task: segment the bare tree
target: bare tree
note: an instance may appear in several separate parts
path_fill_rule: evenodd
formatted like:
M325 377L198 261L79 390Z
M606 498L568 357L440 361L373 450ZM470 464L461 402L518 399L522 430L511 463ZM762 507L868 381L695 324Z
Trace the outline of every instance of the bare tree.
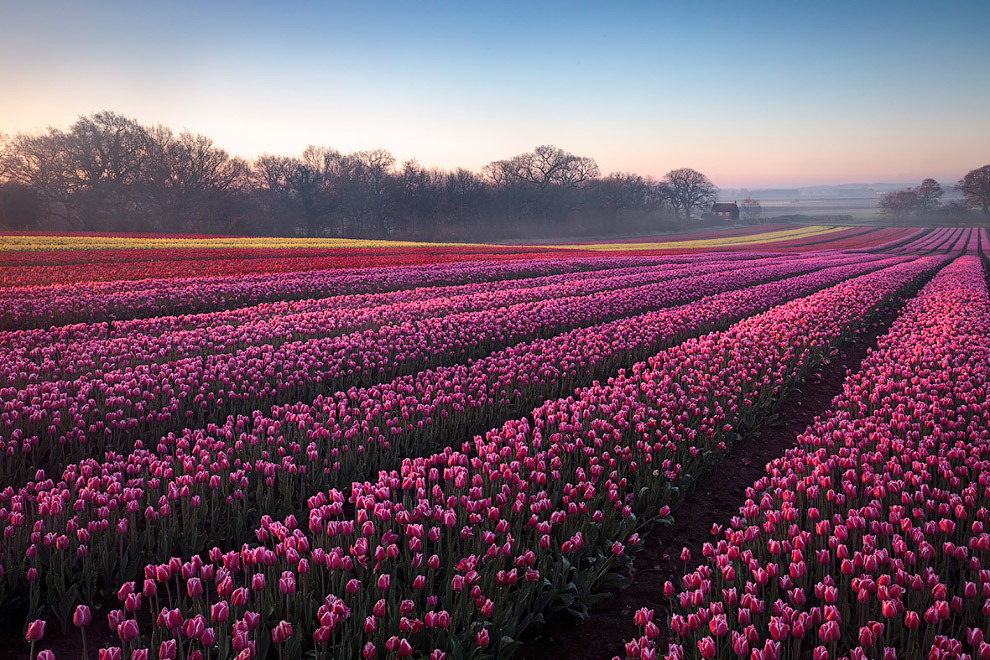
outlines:
M886 216L892 219L901 218L907 218L919 212L922 207L922 203L916 190L912 189L907 189L898 191L891 191L883 196L879 204L882 213Z
M670 171L666 174L660 183L660 191L662 196L669 201L679 220L683 211L685 221L690 220L692 209L709 206L717 200L718 189L710 179L700 172L690 168L681 168Z
M968 222L972 220L974 216L971 206L964 200L954 200L938 207L937 212L941 219L951 221L955 226L959 226L963 222Z
M134 211L132 188L144 180L151 140L147 130L134 120L110 111L102 111L89 116L81 116L72 126L64 141L67 163L66 175L83 215L83 222L91 226L101 226L108 222L117 223Z
M355 195L350 204L355 222L355 229L360 233L370 233L380 238L387 238L389 231L387 211L389 201L390 177L395 158L391 153L383 149L355 152L348 155L347 160L349 167L351 193Z
M39 226L43 210L43 205L41 197L35 189L30 186L13 181L0 181L0 227L8 229L21 230L35 229Z
M621 212L635 210L645 213L655 208L655 198L651 195L650 184L644 177L632 173L614 172L605 177L596 180L592 185L592 189L599 201L599 205L609 213L614 216Z
M962 192L966 201L975 206L979 207L982 213L990 215L990 164L985 166L975 169L966 174L957 184L956 188Z
M321 226L320 218L325 215L325 181L321 171L311 164L299 159L293 159L292 166L288 174L287 182L291 190L301 207L304 217L306 237L315 237L319 235Z
M290 181L295 195L303 210L307 236L316 236L329 225L332 232L342 236L347 234L346 205L351 187L353 165L350 157L331 147L310 145L303 152L299 158L294 161L294 166ZM335 219L338 224L333 227Z
M63 132L50 127L46 132L33 135L19 134L10 141L11 155L8 160L7 173L9 180L31 187L38 192L50 217L61 219L74 229L79 229L79 217L74 211L71 201L74 189L69 176L71 169L67 146L67 135Z
M0 183L7 181L13 166L15 155L11 138L4 133L0 132Z
M515 164L510 160L498 160L485 165L482 169L482 176L498 187L506 187L513 184L517 180Z
M751 222L758 223L762 220L763 212L761 204L757 201L747 196L739 205L740 212L743 220Z
M295 159L289 157L267 154L262 154L251 164L251 171L255 197L261 205L264 222L272 234L292 234L297 216L296 201L292 195L292 186L290 182L296 163Z
M485 182L480 176L469 170L462 168L458 168L452 172L445 173L444 180L445 198L453 222L457 222L457 228L463 236L468 230L470 226L478 222L478 215L489 196L489 189Z
M935 180L931 178L925 178L920 185L912 189L918 198L920 212L931 212L939 207L941 198L944 192L940 184Z
M524 182L542 189L555 185L573 187L597 177L599 173L598 165L592 158L576 156L559 148L549 145L542 145L535 148L533 152L524 153L507 160L494 161L484 168L484 173L498 185L506 185L515 181Z
M155 144L152 161L149 166L152 195L158 203L167 228L188 231L203 229L206 224L215 224L219 218L217 200L238 189L250 186L251 168L243 159L230 157L226 151L216 146L210 137L185 131L175 136L170 129L159 127L150 132Z
M287 196L290 190L289 178L294 166L294 160L290 157L267 154L263 154L252 163L252 167L256 187L270 192L275 195L282 196Z

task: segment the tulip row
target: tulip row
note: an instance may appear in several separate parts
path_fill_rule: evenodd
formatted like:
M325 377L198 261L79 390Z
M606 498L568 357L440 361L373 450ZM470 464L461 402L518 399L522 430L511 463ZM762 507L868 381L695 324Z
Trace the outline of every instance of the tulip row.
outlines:
M990 658L990 382L990 301L985 273L977 257L961 257L939 273L907 307L857 373L850 376L827 417L818 419L799 439L799 446L767 465L767 474L748 489L747 500L719 540L704 545L705 564L683 578L683 590L672 599L670 658L866 658ZM636 613L645 634L626 646L628 657L651 660L658 630L648 609Z
M783 251L822 250L839 249L848 241L852 241L854 246L877 231L873 228L843 228L833 227L828 233L814 234L775 242L765 247Z
M693 240L683 240L677 235L661 238L654 241L629 243L625 242L617 242L582 244L574 248L593 251L692 250L723 250L736 248L751 249L755 248L772 250L782 243L801 241L806 242L835 233L841 233L848 230L835 226L811 225L810 226L792 227L777 231L763 232L743 236L723 237L716 233L708 238Z
M922 252L928 250L944 241L951 229L947 228L932 229L923 234L916 240L906 244L895 250L890 251L899 253Z
M411 302L433 298L457 296L487 291L498 291L560 284L577 279L637 273L656 267L678 268L682 263L674 259L645 259L634 265L601 260L592 268L566 268L552 274L529 274L522 272L512 277L484 279L484 266L480 263L478 276L463 283L446 284L430 280L424 286L411 281L406 288L385 287L367 292L335 294L329 296L313 295L306 297L290 296L286 299L221 309L193 314L163 315L105 322L83 323L5 332L0 332L0 347L12 354L39 362L58 354L60 347L82 343L125 339L142 334L148 341L154 336L231 326L236 327L277 317L338 309L353 309ZM403 285L403 278L396 278L395 285ZM727 256L719 260L727 263L732 257ZM168 284L160 280L156 285L162 287ZM749 254L741 258L754 258Z
M134 557L165 556L175 549L167 540L184 539L186 551L209 542L228 542L242 537L255 521L250 510L281 511L304 507L307 494L396 463L402 456L419 454L468 429L488 429L510 416L510 411L527 410L547 398L547 391L560 393L647 356L686 335L697 333L856 275L904 260L896 257L885 261L828 267L829 258L816 261L813 273L710 297L693 304L646 314L592 328L575 330L552 339L514 346L465 367L454 367L400 379L384 386L317 399L313 406L296 404L273 410L272 415L230 418L226 424L166 437L154 453L140 448L128 457L109 453L102 464L90 460L67 466L58 485L41 475L16 492L9 488L0 497L23 515L4 524L4 563L10 570L23 556L32 535L69 534L39 568L45 576L57 569L47 590L49 600L61 601L68 576L93 572L70 570L81 545L101 563L97 575L120 574ZM727 279L725 286L744 284L747 277L758 280L781 271L765 269ZM212 526L202 519L202 513L219 518ZM129 534L118 554L119 534ZM94 581L81 586L85 593L93 591ZM198 502L210 502L209 508L198 509ZM795 263L793 272L809 269Z
M65 328L39 329L17 333L16 343L0 357L0 382L11 388L44 381L71 379L98 370L105 373L118 368L180 360L184 358L231 351L253 345L279 345L288 341L333 336L447 314L506 306L517 303L588 294L646 284L661 279L729 269L742 263L737 260L726 260L686 267L682 264L651 265L452 286L424 287L374 294L361 294L256 305L244 308L186 316L159 317L115 323L112 328L102 323ZM758 260L744 262L749 266L760 264Z
M308 271L268 274L204 277L174 277L167 279L120 280L66 285L0 289L0 331L59 325L191 313L227 309L271 301L293 300L359 293L370 293L415 287L445 285L539 276L560 273L685 260L689 257L578 257L499 260L490 258L481 262L473 255L471 261L459 263Z
M824 360L842 337L867 320L877 306L943 262L930 257L854 279L747 319L726 331L685 342L616 377L534 410L532 418L510 422L458 450L451 448L427 458L406 460L399 471L381 473L377 481L352 484L349 498L334 490L311 497L307 534L291 515L280 523L266 518L258 531L259 545L147 566L143 583L125 583L118 594L124 606L109 617L121 639L161 657L200 652L263 657L273 643L287 656L297 657L304 645L337 657L450 657L506 656L522 628L553 607L578 609L626 560L626 548L638 542L636 512L664 516L682 489L713 464L742 427L756 422L773 407L775 399ZM140 631L136 622L145 608L158 615L150 631Z
M909 228L899 227L897 228L888 228L879 230L874 236L872 241L856 247L854 251L888 251L901 246L918 239L929 231L927 228Z
M286 273L336 268L362 268L383 266L402 266L495 259L571 258L591 249L592 243L563 245L517 245L447 244L426 246L420 243L379 243L323 239L323 247L314 248L320 241L299 240L287 243L278 239L263 239L252 242L234 238L226 241L200 237L196 240L150 242L137 235L113 242L104 241L103 247L114 245L116 249L100 249L99 237L83 240L73 236L76 245L67 244L65 235L46 239L31 238L28 250L12 251L0 249L0 287L17 287L115 280L134 280L152 278L236 276L263 273ZM668 237L660 244L657 238L594 247L597 255L610 252L620 256L629 247L648 242L664 248L664 254L697 252L699 248L670 250L668 244L672 238L680 242L704 240L707 246L717 246L743 235L762 234L751 247L795 228L786 224ZM0 235L0 247L10 243L10 236ZM216 247L225 243L235 247Z
M966 228L946 228L942 233L932 237L929 243L923 249L917 250L923 254L927 249L927 253L932 253L949 250L958 240L961 235L965 234Z
M795 225L781 224L773 224L742 227L731 229L718 229L685 234L676 234L661 236L644 237L624 240L623 244L632 245L658 242L662 240L679 241L710 240L716 238L730 238L743 237L758 234L776 233L794 229ZM575 241L566 245L570 247L581 247L589 245L597 245L601 242L593 241Z
M211 353L167 363L140 365L103 373L99 368L74 380L31 384L22 389L6 388L0 429L7 437L0 466L0 478L9 483L21 480L36 469L64 465L64 461L98 454L106 448L126 448L136 437L153 437L230 414L247 414L287 401L311 400L319 393L390 380L395 377L488 354L513 343L551 336L571 328L592 325L684 302L727 290L820 267L820 260L782 260L752 268L741 268L688 278L685 270L670 271L677 278L626 288L421 319L343 335L293 341L277 346L253 346L230 353Z
M219 255L215 257L177 258L162 260L151 258L139 261L117 259L106 263L83 263L68 265L0 265L0 288L45 287L56 285L76 285L82 283L102 283L116 280L137 281L150 279L238 277L262 274L294 274L299 272L335 269L358 269L383 267L414 267L427 265L452 264L485 260L502 261L574 257L571 251L534 247L526 251L503 253L492 250L436 253L432 248L411 250L345 249L320 250L319 256L286 256L225 258Z
M119 264L144 262L258 260L335 257L339 262L339 267L355 268L386 263L397 266L396 257L427 253L425 248L365 248L227 247L123 247L97 248L42 249L13 251L0 250L0 266L68 266L88 264ZM476 246L457 246L442 250L428 248L428 254L441 256L455 254L477 258L526 255L530 258L543 253L543 249L529 245L505 246L480 244ZM559 251L547 247L546 256L560 256ZM371 259L377 259L377 263L369 263Z
M953 244L951 241L951 246L947 248L947 253L965 253L969 248L970 244L977 241L977 229L969 228L960 233Z
M966 235L968 230L964 228L941 228L922 236L919 240L911 242L892 252L901 253L932 253L940 251L946 252L955 249L962 250L965 243L956 246Z
M874 246L882 242L888 242L894 238L903 241L908 234L915 231L902 228L868 228L857 228L803 240L777 244L773 245L775 249L786 249L793 252L797 248L806 248L810 247L816 250L845 250L870 246Z
M823 260L815 272L710 296L683 306L664 309L588 328L580 328L549 338L518 344L471 363L429 370L378 385L317 397L311 404L299 403L273 409L271 415L232 419L211 433L233 437L239 423L256 447L300 447L294 455L299 465L309 465L302 478L313 482L307 492L327 486L324 474L328 468L341 475L334 486L368 472L369 466L394 464L396 457L419 455L440 449L450 437L471 437L501 423L505 419L527 412L543 401L566 395L591 380L606 378L620 368L652 356L664 347L711 329L723 329L739 319L854 276L899 262L896 258L873 263L830 266ZM264 509L270 511L279 504L291 510L294 505L283 490L278 499L270 497ZM314 442L318 443L318 463L314 465L308 455ZM279 470L287 468L285 458L294 454L286 448Z

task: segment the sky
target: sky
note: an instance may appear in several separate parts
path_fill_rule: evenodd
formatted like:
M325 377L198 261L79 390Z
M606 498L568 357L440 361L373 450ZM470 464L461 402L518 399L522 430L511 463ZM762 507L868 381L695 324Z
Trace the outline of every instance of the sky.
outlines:
M812 2L808 1L498 2L193 2L0 0L0 133L38 132L49 126L67 129L79 116L110 109L148 125L161 124L208 135L229 152L249 159L264 153L295 155L312 143L345 151L386 148L400 161L414 158L426 166L473 169L548 144L597 160L603 174L619 170L657 177L678 166L699 169L721 187L756 187L863 182L915 182L930 176L949 184L990 159L990 0Z

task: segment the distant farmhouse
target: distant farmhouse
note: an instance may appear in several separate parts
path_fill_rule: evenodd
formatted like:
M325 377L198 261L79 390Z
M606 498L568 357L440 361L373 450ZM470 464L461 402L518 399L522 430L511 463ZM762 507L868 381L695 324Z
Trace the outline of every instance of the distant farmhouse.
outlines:
M738 221L740 217L740 211L736 202L730 203L714 203L711 210L712 215L725 221L732 222Z

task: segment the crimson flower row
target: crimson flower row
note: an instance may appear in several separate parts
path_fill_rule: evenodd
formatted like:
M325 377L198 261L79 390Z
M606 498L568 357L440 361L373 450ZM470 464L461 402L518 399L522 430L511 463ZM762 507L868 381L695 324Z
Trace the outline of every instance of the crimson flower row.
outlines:
M83 323L15 331L0 332L0 347L11 353L24 354L37 361L44 359L59 346L105 340L126 339L134 335L158 335L207 329L217 326L238 326L270 318L338 308L352 309L475 293L484 290L499 290L564 283L572 279L593 276L597 273L621 274L657 266L675 267L683 263L677 258L641 258L636 265L604 258L578 268L549 269L551 274L519 272L486 279L484 265L476 264L479 277L467 281L457 278L450 284L430 280L423 284L408 281L409 286L402 287L404 278L400 277L389 287L365 291L360 287L357 293L333 293L324 297L315 289L310 295L241 306L222 306L216 310L192 314L161 315L106 322ZM713 260L729 261L736 255L723 255L715 259L704 259L703 264ZM751 253L737 258L755 258ZM166 282L158 281L157 286L167 286Z
M510 253L497 250L489 246L480 246L472 250L446 251L435 248L421 247L415 250L379 248L366 248L359 250L340 248L321 249L317 256L225 257L208 258L204 256L181 259L158 260L153 255L136 261L63 265L32 265L0 266L0 288L49 286L122 280L172 279L233 277L326 270L417 266L484 261L508 261L532 259L568 259L581 256L624 256L629 253L620 249L607 252L576 250L572 248L551 249L545 247L525 246Z
M334 336L448 314L591 293L646 284L658 279L730 269L738 261L721 260L689 267L679 264L611 269L445 287L422 287L377 294L364 294L263 304L239 309L188 316L139 319L115 324L112 336L106 337L108 325L71 326L81 334L97 334L98 338L67 341L63 328L20 333L17 347L0 355L0 384L21 389L31 383L71 380L98 371L105 373L142 364L162 363L268 344L276 347L286 342Z
M13 330L112 320L195 313L239 307L271 301L327 297L346 294L378 292L406 288L499 280L622 266L646 265L657 261L648 257L616 257L558 258L516 260L491 259L448 264L342 269L251 275L108 281L44 287L7 288L0 290L0 330ZM664 261L677 258L665 256Z

